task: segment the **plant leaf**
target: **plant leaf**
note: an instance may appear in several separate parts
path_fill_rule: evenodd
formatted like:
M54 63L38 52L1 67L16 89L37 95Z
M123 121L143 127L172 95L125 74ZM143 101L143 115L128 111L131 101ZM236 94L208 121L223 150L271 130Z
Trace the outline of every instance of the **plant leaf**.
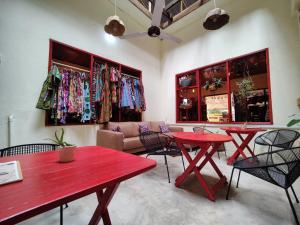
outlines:
M290 127L298 123L300 123L300 119L292 119L287 125L287 127Z
M60 139L58 138L57 131L55 131L55 137L57 142L60 142Z
M61 137L60 138L60 142L64 143L62 142L64 142L63 137L64 139L64 129L62 127Z
M56 144L60 145L58 141L55 140L50 138L46 138L46 140L49 140Z
M72 144L70 144L66 142L64 142L65 146L75 146Z

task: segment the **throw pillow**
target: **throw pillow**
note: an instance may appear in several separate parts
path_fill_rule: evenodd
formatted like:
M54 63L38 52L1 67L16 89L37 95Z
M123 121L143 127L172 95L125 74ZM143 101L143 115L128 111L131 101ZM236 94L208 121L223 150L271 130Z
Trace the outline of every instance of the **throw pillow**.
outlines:
M121 132L121 129L118 125L117 127L113 127L111 130L115 132Z
M140 123L139 128L140 133L143 133L151 131L150 130L148 124L144 123L145 124L141 124Z
M162 133L166 133L170 132L170 131L167 125L163 124L161 124L159 125L161 132Z

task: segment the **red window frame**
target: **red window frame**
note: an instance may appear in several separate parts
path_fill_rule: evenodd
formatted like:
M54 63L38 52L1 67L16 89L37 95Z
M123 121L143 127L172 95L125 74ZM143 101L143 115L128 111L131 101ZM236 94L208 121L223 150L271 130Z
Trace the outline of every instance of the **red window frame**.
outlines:
M265 48L260 50L235 57L231 58L208 65L201 67L196 68L191 70L179 73L175 75L175 93L176 103L175 107L176 113L176 123L192 123L215 124L242 124L246 122L236 122L232 121L231 97L230 96L231 92L230 77L230 72L229 70L230 62L237 59L249 56L256 53L265 52L266 57L267 77L268 92L269 116L270 121L266 122L247 122L248 124L257 125L269 125L273 124L273 120L272 103L270 75L269 56L269 49ZM228 110L229 122L213 122L205 121L201 120L202 116L201 107L201 75L200 71L206 68L221 64L226 63L226 76L227 84L228 106ZM180 120L179 103L178 93L181 89L192 88L198 89L198 121L190 121ZM179 78L190 73L196 73L196 86L184 87L180 87L179 82L178 83Z

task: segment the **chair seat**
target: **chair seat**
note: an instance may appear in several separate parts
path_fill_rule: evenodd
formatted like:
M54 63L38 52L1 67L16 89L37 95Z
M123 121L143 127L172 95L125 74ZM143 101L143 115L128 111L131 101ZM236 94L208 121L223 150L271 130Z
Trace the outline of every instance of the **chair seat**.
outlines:
M299 149L289 149L287 150L283 150L275 151L271 153L266 153L255 156L257 157L252 157L245 159L237 161L233 164L234 168L240 169L240 170L253 175L257 177L279 186L284 188L288 188L294 181L293 177L292 177L295 172L300 169L299 163L293 160L299 160Z

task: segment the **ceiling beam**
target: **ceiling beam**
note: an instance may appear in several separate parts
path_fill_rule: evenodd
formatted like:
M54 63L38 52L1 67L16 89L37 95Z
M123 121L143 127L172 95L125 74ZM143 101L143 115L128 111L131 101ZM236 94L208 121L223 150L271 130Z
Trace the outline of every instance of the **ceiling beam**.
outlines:
M164 29L168 27L168 26L184 17L185 16L189 14L200 7L201 6L211 0L199 0L197 1L179 13L173 17L173 21L172 23L166 22L161 26L163 30Z
M149 18L152 19L152 13L146 8L145 8L143 4L142 4L137 0L128 0L134 5L141 11Z

